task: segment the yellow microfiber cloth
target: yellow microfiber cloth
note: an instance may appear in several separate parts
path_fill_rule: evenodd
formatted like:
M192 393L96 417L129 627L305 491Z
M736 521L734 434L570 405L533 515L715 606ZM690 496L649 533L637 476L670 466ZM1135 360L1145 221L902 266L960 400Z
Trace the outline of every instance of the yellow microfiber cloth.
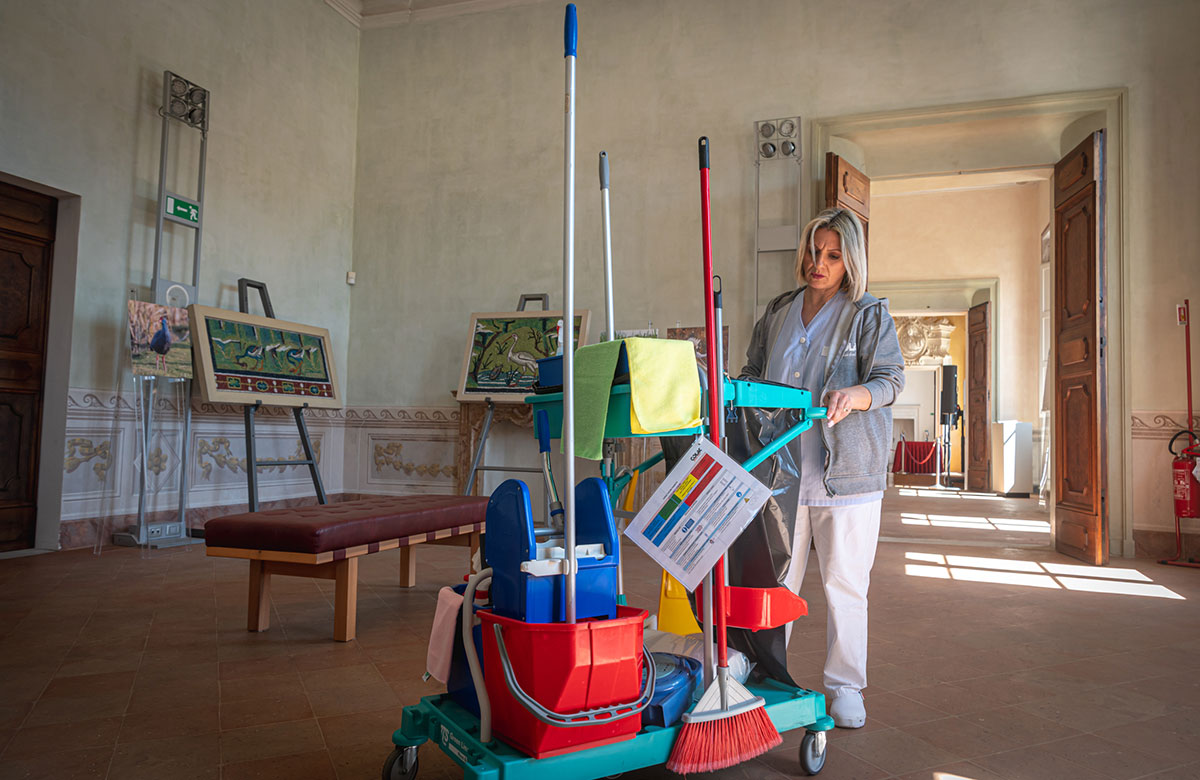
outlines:
M690 341L646 338L630 338L625 340L630 372L631 408L631 431L636 434L651 434L696 427L701 423L701 393L694 347Z

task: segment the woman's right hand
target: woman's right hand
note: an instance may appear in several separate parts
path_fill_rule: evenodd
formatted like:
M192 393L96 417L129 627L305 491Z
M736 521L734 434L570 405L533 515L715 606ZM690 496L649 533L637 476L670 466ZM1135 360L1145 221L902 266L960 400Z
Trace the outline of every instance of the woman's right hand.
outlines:
M823 400L823 404L827 410L826 418L828 427L832 427L845 418L852 411L862 411L870 409L872 398L868 389L861 385L856 385L850 387L828 392Z

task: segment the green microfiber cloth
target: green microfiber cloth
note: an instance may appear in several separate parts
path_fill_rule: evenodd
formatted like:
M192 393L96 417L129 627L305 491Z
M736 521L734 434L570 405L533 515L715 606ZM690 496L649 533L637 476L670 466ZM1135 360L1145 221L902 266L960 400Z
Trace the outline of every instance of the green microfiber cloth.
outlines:
M616 340L578 348L575 353L574 375L575 379L575 456L594 460L601 460L610 392L623 341Z

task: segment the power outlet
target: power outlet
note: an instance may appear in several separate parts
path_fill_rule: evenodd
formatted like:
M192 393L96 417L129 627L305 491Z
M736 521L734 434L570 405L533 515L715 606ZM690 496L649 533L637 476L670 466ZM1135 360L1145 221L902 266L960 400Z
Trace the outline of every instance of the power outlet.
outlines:
M167 534L163 533L167 527L165 524L152 524L147 526L147 532L148 538L154 539L155 538L160 538Z

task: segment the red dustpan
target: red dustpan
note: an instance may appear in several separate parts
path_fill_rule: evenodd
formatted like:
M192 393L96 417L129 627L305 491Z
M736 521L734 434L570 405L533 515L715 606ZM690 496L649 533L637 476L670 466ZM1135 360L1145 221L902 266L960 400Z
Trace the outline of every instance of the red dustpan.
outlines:
M734 586L725 586L725 614L728 627L757 631L782 626L808 614L806 601L785 587L761 588ZM696 589L696 597L699 602L703 599L703 585Z

